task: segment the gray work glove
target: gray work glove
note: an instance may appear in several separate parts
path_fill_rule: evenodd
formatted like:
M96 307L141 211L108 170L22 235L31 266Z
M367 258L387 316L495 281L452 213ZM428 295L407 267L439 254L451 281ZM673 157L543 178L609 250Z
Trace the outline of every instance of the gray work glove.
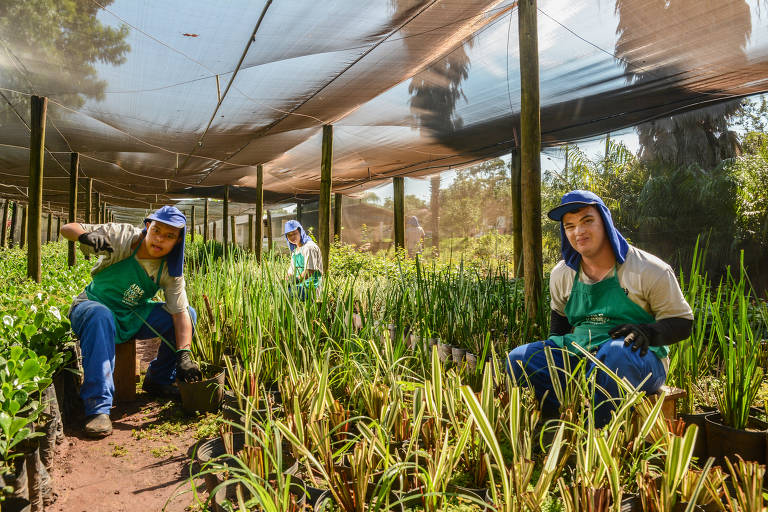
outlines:
M104 251L112 253L113 249L106 235L96 232L82 233L78 238L78 241L82 244L90 246L97 252Z
M177 350L176 376L177 380L184 382L193 382L202 380L202 374L197 363L194 362L191 357L191 352L188 350Z

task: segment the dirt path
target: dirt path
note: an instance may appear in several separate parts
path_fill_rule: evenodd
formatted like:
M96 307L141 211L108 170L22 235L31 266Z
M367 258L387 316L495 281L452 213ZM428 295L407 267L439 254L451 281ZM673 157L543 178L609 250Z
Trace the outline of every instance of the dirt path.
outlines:
M137 402L119 405L112 410L113 435L100 440L84 438L78 428L65 429L66 439L58 448L52 473L54 490L59 497L46 511L77 512L161 511L176 512L201 509L191 506L193 499L191 492L179 496L179 492L192 490L189 480L190 468L188 453L199 437L213 433L215 418L211 415L204 419L186 417L176 403L153 401L143 393L139 393ZM137 342L137 352L141 357L143 370L154 351L149 347L139 347ZM201 479L196 482L200 492L205 492Z

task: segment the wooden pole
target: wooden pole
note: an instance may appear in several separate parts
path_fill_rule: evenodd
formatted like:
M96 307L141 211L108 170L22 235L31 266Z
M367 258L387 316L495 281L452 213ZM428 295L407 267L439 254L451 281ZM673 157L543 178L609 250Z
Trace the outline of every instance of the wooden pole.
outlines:
M56 219L56 220L55 241L59 241L60 232L61 224L61 216L57 214Z
M521 99L521 160L522 234L524 257L525 302L527 315L532 320L536 318L542 298L542 272L541 187L540 152L541 144L538 45L537 24L537 0L518 0L518 20Z
M320 247L324 272L328 274L329 268L330 242L331 241L330 230L331 193L332 179L333 139L333 129L332 125L323 125L320 189L318 216L318 239Z
M2 228L0 231L0 248L5 248L6 246L7 240L8 208L10 200L4 200L2 210Z
M27 232L28 224L27 215L28 205L21 205L21 226L19 240L19 246L22 250L25 246L27 238Z
M404 177L393 177L394 199L394 237L395 247L401 249L405 248L404 195Z
M212 224L212 234L213 240L217 241L217 221L214 220Z
M296 220L300 223L302 222L302 218L303 208L302 203L298 202L296 208Z
M48 99L44 97L31 96L29 168L29 212L27 216L28 230L27 276L36 281L41 282L41 240L42 236L41 229L42 203L44 170L46 116ZM48 230L50 234L50 213L49 215Z
M17 201L13 201L11 205L11 221L8 238L8 247L13 249L15 241L15 234L16 226L18 218L18 213L19 205Z
M92 210L92 195L93 189L92 178L86 178L86 187L85 200L86 198L85 207L85 223L89 224L93 223Z
M248 247L249 251L254 252L254 214L248 214Z
M273 235L272 222L271 211L267 209L267 226L268 246L268 250L271 252L273 249Z
M224 190L223 212L222 217L222 229L224 250L224 254L226 254L228 249L229 240L229 227L228 223L229 215L229 186L227 185Z
M261 262L262 256L263 228L263 165L258 163L257 168L256 199L256 203L255 206L257 222L255 228L255 253L257 262Z
M107 223L108 221L106 210L106 202L102 202L101 205L101 213L100 217L101 219L101 223Z
M234 248L237 244L236 218L236 217L237 216L233 215L230 217L231 235L232 245Z
M334 213L333 217L334 225L334 237L336 242L340 243L342 240L342 230L343 208L343 195L337 192L334 196Z
M511 153L510 166L511 196L512 216L511 227L513 239L513 254L514 274L515 278L521 276L523 269L523 251L522 228L522 200L520 154L519 149L513 149Z
M209 238L209 199L205 197L203 216L204 216L203 229L203 242L206 243Z
M196 211L195 210L195 204L191 205L190 220L190 227L191 225L190 234L190 241L194 243L195 233L195 224L196 220L195 215Z
M440 238L439 233L440 188L441 179L439 174L432 177L430 182L431 194L430 200L432 228L432 245L435 251L439 251Z
M46 243L51 243L52 231L52 222L53 218L52 214L49 209L47 223Z

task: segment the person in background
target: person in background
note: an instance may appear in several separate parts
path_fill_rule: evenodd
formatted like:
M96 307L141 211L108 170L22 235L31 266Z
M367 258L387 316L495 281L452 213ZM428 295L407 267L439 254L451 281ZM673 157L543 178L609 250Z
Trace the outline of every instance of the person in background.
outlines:
M405 234L406 249L411 257L422 253L425 235L425 231L420 225L417 216L412 216L408 219Z
M102 437L112 434L110 415L114 391L115 345L132 339L163 338L155 359L150 363L143 385L145 392L165 397L179 397L178 387L173 384L175 380L194 381L202 378L199 367L191 358L191 342L196 315L188 302L183 274L186 216L175 207L164 206L146 218L143 227L117 223L97 224L68 223L61 227L60 234L71 241L78 241L84 255L97 254L99 258L91 271L92 280L81 294L74 299L68 315L81 346L84 378L80 394L85 406L85 436ZM156 294L162 288L166 303L153 301Z
M284 233L291 252L291 260L286 279L291 282L289 289L290 295L295 295L301 300L305 300L310 293L319 296L322 284L323 266L321 250L305 231L301 224L295 220L288 220L285 225Z
M523 385L530 382L540 400L547 394L541 409L545 416L556 416L560 405L554 395L551 375L545 357L544 347L551 347L561 385L565 386L564 358L569 357L572 369L584 355L573 347L577 345L591 352L612 371L647 393L657 393L665 381L669 367L668 346L690 337L693 317L691 308L685 299L671 267L655 256L630 245L614 226L610 212L600 197L591 192L576 190L563 195L560 205L547 213L550 219L560 222L562 260L553 269L550 276L551 324L549 339L519 346L508 353L507 370L514 382ZM596 426L604 426L609 420L620 394L618 385L605 371L597 371L596 382L608 395L598 390L594 398ZM586 369L591 374L596 366L589 361Z

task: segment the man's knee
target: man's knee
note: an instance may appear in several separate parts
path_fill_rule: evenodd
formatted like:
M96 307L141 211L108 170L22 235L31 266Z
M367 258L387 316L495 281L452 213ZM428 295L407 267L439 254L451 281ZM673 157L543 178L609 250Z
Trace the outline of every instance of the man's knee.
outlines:
M627 355L626 353L629 348L625 347L623 339L612 339L600 346L597 354L597 358L613 371L617 372L622 369L627 365Z
M84 303L78 306L86 309L77 312L79 315L79 321L72 322L74 328L74 324L78 324L79 337L88 329L97 328L102 329L106 329L114 333L115 330L114 317L110 309L106 305L93 301L88 303Z

